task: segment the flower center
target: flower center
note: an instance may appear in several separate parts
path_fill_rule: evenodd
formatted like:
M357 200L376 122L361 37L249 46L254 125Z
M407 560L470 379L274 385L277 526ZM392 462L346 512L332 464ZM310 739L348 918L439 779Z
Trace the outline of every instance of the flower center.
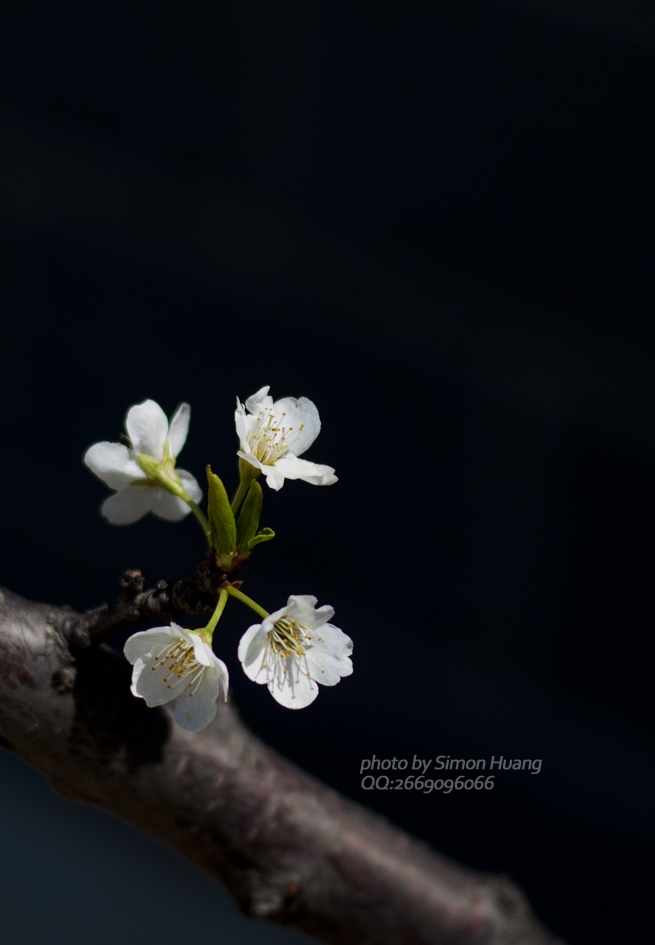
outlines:
M310 638L297 621L282 616L275 624L269 636L269 640L271 648L274 652L288 658L293 653L301 656L305 654L303 643Z
M260 410L256 417L256 423L249 437L249 445L254 456L263 464L273 464L289 449L298 438L303 428L304 424L295 429L285 422L286 413L282 413L281 419L276 418L271 408L267 407Z
M169 645L159 656L152 667L154 671L158 670L164 672L163 681L169 689L190 677L188 684L191 690L188 694L192 695L199 683L204 669L195 658L193 644L181 639Z

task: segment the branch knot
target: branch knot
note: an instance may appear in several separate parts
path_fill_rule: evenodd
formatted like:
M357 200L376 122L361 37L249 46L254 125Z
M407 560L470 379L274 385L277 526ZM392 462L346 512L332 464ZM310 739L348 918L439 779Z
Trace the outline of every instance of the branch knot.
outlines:
M79 616L65 619L61 630L72 654L100 644L115 632L125 627L148 623L168 623L186 613L202 614L213 611L220 589L231 584L238 587L243 582L230 580L231 575L219 568L211 551L193 574L177 582L161 580L151 589L145 590L145 577L140 570L126 569L120 580L118 598L112 606L104 604Z

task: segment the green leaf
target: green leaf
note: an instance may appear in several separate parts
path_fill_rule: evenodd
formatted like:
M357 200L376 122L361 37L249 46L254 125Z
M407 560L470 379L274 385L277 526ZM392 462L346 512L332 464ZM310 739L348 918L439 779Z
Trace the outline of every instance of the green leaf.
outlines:
M206 468L209 490L209 498L208 511L210 526L210 535L212 544L220 555L229 554L235 550L237 533L235 520L225 488L220 478L212 472L209 464Z
M263 501L263 493L260 484L256 481L252 481L238 517L237 534L237 546L240 551L248 548L250 542L257 534Z
M257 544L268 541L275 537L275 532L269 528L264 528L257 533L248 543L248 550L254 548Z

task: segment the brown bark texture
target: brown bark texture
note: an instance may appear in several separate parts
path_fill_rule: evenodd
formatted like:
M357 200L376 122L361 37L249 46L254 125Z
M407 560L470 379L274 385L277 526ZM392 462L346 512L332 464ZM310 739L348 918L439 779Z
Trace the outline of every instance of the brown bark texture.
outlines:
M201 733L188 733L176 727L165 709L151 709L129 692L131 666L104 644L75 649L72 657L62 630L75 616L70 610L27 601L7 591L0 591L0 744L46 774L56 789L70 797L102 806L193 860L223 883L248 915L297 927L323 941L347 945L563 945L536 920L521 891L506 877L478 873L457 865L363 807L343 797L269 749L243 725L233 704L220 705L215 721Z

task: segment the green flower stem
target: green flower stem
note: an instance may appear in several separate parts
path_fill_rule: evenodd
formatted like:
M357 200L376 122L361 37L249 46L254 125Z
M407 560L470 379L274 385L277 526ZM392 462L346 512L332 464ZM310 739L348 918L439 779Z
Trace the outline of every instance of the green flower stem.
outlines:
M263 618L270 616L269 612L262 608L253 600L239 590L231 586L227 586L227 593L241 601L248 606Z
M249 483L242 479L241 480L239 486L232 501L231 506L232 510L235 515L249 488Z
M138 454L137 459L138 466L148 475L148 484L161 486L170 493L182 499L190 508L203 529L209 546L211 549L211 539L209 522L196 503L192 500L183 487L179 476L174 468L175 460L168 457L168 441L166 441L164 452L164 460L160 461L146 454Z
M210 527L208 520L202 511L194 501L185 493L179 497L181 497L191 509L202 528L208 543L208 545L211 549Z
M211 642L213 633L226 605L228 598L228 592L226 588L222 588L219 594L218 602L211 619L206 627L201 632L207 641L207 642Z
M232 511L235 517L241 503L245 497L249 489L251 482L256 479L261 475L261 471L240 457L239 462L240 483L231 504Z

